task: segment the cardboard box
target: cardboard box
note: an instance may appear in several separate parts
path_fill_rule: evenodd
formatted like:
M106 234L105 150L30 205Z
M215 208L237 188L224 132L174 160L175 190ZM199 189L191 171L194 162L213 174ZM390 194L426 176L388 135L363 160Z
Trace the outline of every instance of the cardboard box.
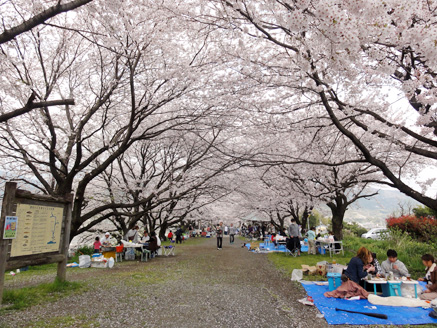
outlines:
M302 271L304 275L315 275L317 271L317 268L315 266L301 265L302 267Z
M321 276L325 276L327 272L327 270L326 265L322 265L320 264L318 265L317 266L317 274Z

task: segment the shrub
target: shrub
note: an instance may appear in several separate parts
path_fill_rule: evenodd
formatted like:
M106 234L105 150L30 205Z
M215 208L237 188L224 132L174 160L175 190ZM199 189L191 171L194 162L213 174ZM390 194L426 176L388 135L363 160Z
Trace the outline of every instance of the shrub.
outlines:
M72 258L71 257L71 261L78 262L79 256L82 255L89 255L91 256L94 252L94 247L92 246L82 246L77 249L76 250Z
M412 215L406 215L399 217L391 217L387 219L387 227L391 230L396 230L396 229L409 234L412 237L418 239L422 241L433 241L437 239L437 220L432 218L424 217L417 218L416 216Z
M368 231L366 229L355 222L351 223L344 222L343 225L344 232L349 232L353 235L355 236L362 237L360 236Z
M417 218L425 217L429 218L433 218L436 219L437 217L437 211L435 210L433 210L428 207L419 205L412 210L414 214Z

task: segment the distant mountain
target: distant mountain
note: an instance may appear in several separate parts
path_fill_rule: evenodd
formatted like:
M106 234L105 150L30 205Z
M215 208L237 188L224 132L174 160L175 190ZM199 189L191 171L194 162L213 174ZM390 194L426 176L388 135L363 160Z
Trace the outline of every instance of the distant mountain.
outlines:
M406 212L421 204L397 190L398 189L380 189L376 195L368 199L360 199L355 203L350 206L345 215L345 221L350 222L356 222L368 229L375 227L384 227L386 218L393 214L399 215L402 206ZM326 207L321 211L326 215L331 216L330 210ZM378 190L370 187L365 193L371 193Z

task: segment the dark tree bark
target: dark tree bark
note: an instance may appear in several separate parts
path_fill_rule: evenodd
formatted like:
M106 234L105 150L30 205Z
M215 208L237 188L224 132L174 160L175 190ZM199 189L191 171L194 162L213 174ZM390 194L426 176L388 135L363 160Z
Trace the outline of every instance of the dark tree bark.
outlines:
M343 193L337 192L335 197L332 201L327 203L327 206L331 209L332 215L332 229L335 237L339 240L343 240L343 222L345 213L349 204L347 197Z
M10 41L19 35L26 32L39 25L44 23L47 20L61 13L70 11L89 3L93 0L75 0L61 5L59 0L58 4L47 9L25 21L19 25L9 29L0 34L0 45L9 41Z

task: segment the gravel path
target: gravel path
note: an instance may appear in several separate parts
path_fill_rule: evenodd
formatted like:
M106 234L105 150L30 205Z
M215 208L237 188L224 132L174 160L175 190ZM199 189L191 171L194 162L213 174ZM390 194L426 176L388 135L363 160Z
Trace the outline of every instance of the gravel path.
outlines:
M298 303L297 300L305 296L303 288L273 268L264 254L254 254L241 247L242 243L238 241L233 245L229 245L228 239L224 239L224 249L219 251L215 246L215 239L209 239L176 246L176 257L159 257L147 263L129 262L125 261L112 269L72 269L69 273L68 279L74 281L83 281L86 285L82 292L62 298L55 302L35 306L23 311L16 311L0 316L0 327L192 327L327 327L326 320L317 318L318 310ZM53 273L38 278L37 282L53 280Z

